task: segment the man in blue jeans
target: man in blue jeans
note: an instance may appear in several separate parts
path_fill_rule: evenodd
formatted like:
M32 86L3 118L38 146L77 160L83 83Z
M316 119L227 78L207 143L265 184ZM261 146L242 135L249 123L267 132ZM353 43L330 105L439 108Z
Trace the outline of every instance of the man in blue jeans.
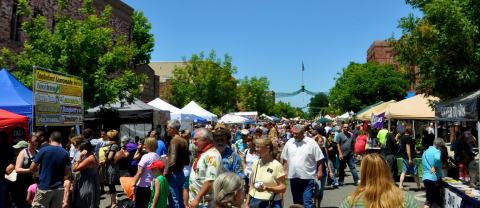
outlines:
M169 207L174 208L184 208L183 193L183 186L185 182L185 176L183 170L184 166L188 165L189 157L188 143L187 140L179 136L179 130L181 125L178 120L170 120L167 125L167 130L168 134L172 137L168 150L168 165L165 171L169 186L170 193L168 197L169 203Z
M353 153L354 141L353 135L349 131L349 124L343 124L341 132L338 134L337 139L338 154L340 162L339 173L339 186L343 186L344 182L345 170L347 163L352 174L355 186L359 185L358 184L359 177L356 170L355 158Z
M314 139L304 136L304 127L301 125L295 125L292 130L294 138L287 141L282 152L281 157L284 161L284 163L287 168L287 175L290 182L293 199L294 204L302 204L305 208L309 208L313 207L313 198L315 182L314 178L322 178L323 175L322 170L323 167L322 160L324 156L319 146Z

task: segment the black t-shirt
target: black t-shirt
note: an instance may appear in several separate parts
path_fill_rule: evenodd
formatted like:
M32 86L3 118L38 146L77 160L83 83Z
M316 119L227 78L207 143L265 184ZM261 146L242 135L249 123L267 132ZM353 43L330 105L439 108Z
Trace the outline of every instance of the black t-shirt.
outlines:
M327 142L326 149L328 152L328 159L334 161L335 161L336 158L338 153L337 144L338 143L332 141L332 142L328 143Z
M410 145L410 149L411 157L413 160L415 157L415 144L411 136L407 135L403 135L400 140L401 153L403 158L405 159L409 159L408 158L406 147L408 143Z
M385 154L388 155L397 155L398 151L398 145L395 138L395 135L391 133L388 133L385 147Z

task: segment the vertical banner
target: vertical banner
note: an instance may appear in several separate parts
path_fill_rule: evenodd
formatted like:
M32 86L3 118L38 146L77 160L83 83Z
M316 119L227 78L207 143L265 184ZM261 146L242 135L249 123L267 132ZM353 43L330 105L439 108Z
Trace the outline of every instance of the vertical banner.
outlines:
M371 121L371 126L374 128L382 129L384 125L384 123L385 113L382 113L378 115L374 115L372 112Z
M34 67L34 81L33 79L35 113L34 114L36 126L68 126L83 125L83 80L78 77L49 70L37 67Z

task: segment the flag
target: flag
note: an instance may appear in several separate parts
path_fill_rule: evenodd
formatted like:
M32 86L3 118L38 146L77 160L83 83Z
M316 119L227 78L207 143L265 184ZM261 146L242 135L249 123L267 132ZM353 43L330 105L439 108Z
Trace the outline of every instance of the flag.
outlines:
M302 60L302 71L304 71L304 64Z

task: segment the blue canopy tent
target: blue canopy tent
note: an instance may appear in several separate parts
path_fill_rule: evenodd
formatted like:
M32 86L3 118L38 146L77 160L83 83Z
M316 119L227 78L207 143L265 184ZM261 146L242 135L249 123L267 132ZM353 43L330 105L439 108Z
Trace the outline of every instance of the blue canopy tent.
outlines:
M193 122L196 123L207 123L207 119L200 117L196 115L192 114L193 116Z
M5 69L0 69L0 108L14 113L29 117L30 121L32 120L33 98L33 92L16 79L16 78Z

